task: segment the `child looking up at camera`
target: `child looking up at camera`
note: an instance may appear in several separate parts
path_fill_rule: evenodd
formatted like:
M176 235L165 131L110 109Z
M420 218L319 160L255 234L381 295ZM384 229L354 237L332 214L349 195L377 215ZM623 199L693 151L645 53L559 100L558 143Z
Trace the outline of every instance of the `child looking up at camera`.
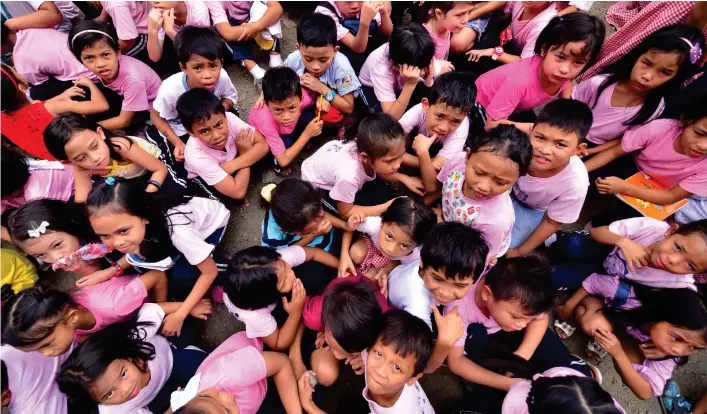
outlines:
M465 28L469 18L469 13L473 8L473 2L461 1L432 1L423 3L422 11L425 21L424 26L428 30L435 45L435 52L434 57L438 60L446 60L449 54L451 39L452 36L458 34Z

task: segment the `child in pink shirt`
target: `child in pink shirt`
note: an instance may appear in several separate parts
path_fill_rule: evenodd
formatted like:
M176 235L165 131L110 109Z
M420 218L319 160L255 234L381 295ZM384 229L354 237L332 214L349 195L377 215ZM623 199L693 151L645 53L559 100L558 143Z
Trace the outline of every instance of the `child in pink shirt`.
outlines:
M153 62L158 62L162 61L165 39L165 35L170 39L170 43L174 40L177 33L185 26L211 27L211 19L207 2L203 1L158 1L152 3L152 9L149 13L148 20L147 43L147 49L149 57Z
M104 13L107 13L116 29L119 41L121 53L144 61L149 58L146 53L148 26L148 16L153 6L150 2L132 1L100 1Z
M423 4L423 12L426 18L424 26L429 32L435 46L435 52L434 57L438 60L446 60L449 54L451 35L460 33L467 25L469 13L474 6L471 2L431 2L427 4Z

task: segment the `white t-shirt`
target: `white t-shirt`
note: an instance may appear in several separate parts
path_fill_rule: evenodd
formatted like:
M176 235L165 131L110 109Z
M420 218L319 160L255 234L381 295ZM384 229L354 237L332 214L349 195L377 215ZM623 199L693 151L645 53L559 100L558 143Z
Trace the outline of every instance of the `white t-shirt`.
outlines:
M215 231L227 225L231 213L221 202L206 198L194 197L186 204L180 205L168 211L169 217L171 222L170 237L175 248L181 252L190 264L197 265L210 256L216 246L204 241Z
M392 270L388 277L388 300L394 307L405 311L423 320L432 330L432 315L429 305L439 306L426 287L422 278L419 274L420 262L419 260L413 262L405 264L401 264Z

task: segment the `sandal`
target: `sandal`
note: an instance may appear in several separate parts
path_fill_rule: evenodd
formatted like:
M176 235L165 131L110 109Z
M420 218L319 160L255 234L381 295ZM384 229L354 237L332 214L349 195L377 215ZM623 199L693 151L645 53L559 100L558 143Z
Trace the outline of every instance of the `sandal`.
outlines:
M566 340L570 338L576 330L576 328L567 323L556 319L554 323L554 328L555 332L562 340Z
M603 359L608 353L595 339L591 339L587 344L585 351L589 357L599 360Z
M292 176L294 172L294 170L291 166L285 167L281 167L277 165L273 167L274 172L279 176L284 178L288 178Z

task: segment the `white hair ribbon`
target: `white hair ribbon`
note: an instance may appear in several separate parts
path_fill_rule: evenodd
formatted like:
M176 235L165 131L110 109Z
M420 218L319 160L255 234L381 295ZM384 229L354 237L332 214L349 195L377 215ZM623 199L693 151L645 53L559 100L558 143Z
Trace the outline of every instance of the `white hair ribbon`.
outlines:
M184 389L177 391L172 392L170 400L170 405L173 412L174 412L186 405L190 401L197 396L199 389L199 385L201 376L201 372L192 377L189 381Z
M49 224L47 221L42 221L40 225L37 228L28 230L28 235L33 238L39 238L42 234L46 233L47 228Z

